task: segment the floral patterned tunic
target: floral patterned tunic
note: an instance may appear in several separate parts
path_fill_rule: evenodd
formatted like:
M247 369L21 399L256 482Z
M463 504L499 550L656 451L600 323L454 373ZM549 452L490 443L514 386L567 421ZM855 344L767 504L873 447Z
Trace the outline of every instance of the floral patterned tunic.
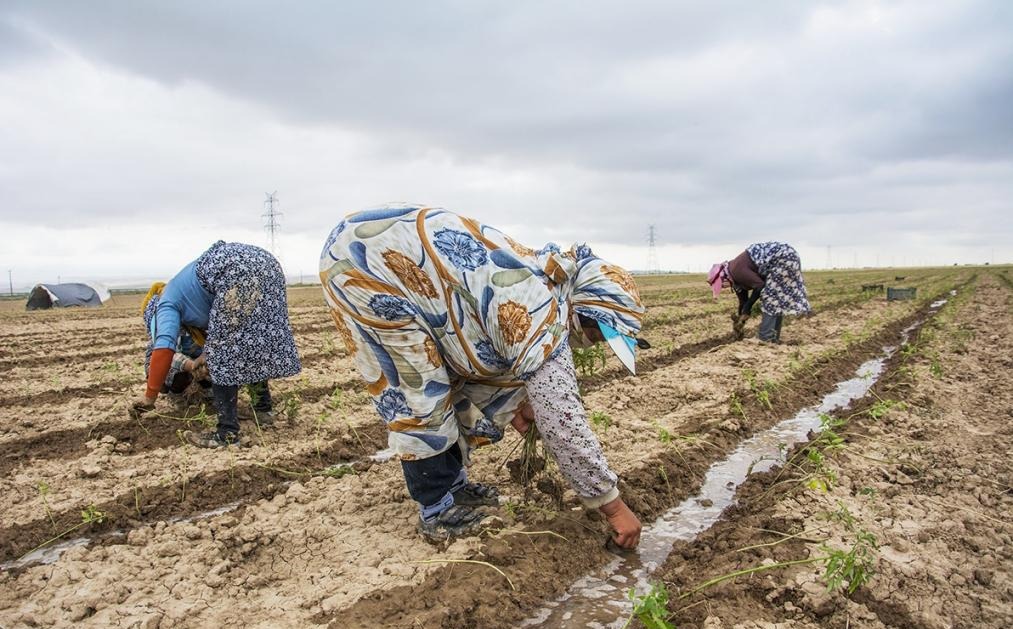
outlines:
M760 276L765 280L762 292L762 312L773 316L780 315L805 314L811 310L802 273L799 255L794 248L787 244L778 242L763 242L749 245L745 250L756 265Z
M553 244L536 252L495 229L442 209L410 205L379 208L350 215L331 232L322 251L320 273L324 294L345 347L354 357L378 412L390 431L389 443L402 459L424 458L439 454L459 440L463 451L502 439L504 429L528 395L524 383L551 357L568 350L567 340L570 318L578 313L606 322L628 335L638 333L643 311L636 285L627 272L598 258L583 244L564 254Z

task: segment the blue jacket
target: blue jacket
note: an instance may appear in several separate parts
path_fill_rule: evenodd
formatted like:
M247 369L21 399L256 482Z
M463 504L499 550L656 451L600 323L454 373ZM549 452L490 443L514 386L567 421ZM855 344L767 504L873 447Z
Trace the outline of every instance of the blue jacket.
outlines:
M181 325L185 324L204 330L208 328L213 295L202 287L196 275L195 262L191 262L169 281L162 292L153 324L154 329L149 331L154 341L152 349L166 348L176 350Z

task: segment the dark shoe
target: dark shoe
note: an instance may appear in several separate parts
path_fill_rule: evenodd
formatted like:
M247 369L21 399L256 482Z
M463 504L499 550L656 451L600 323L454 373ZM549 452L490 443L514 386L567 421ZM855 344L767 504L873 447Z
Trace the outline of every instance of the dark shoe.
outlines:
M222 436L216 431L198 434L188 431L186 435L188 441L197 447L214 449L232 446L238 447L242 444L239 435L234 433L226 433Z
M478 483L467 483L459 489L452 492L455 505L480 506L495 506L499 504L499 494L497 488L491 485L487 485Z
M431 543L443 543L455 538L466 536L474 533L487 515L473 506L455 504L431 520L427 521L419 519L418 532Z
M258 411L254 410L254 420L257 425L262 428L272 427L275 423L275 417L273 411Z

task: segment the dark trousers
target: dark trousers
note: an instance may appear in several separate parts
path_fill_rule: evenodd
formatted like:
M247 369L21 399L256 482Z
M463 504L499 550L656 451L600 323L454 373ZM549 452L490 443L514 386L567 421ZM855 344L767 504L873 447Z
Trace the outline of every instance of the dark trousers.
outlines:
M762 341L774 343L780 342L780 334L783 321L783 315L770 315L763 312L758 332L758 338Z
M236 436L239 432L239 426L237 406L239 386L235 385L224 385L212 384L215 406L217 410L218 420L217 432L223 437L227 435ZM268 412L272 410L272 402L267 380L249 385L252 404L255 411L260 412Z
M442 500L451 489L463 469L462 456L459 446L456 442L450 449L432 457L414 460L402 460L402 466L408 490L411 498L424 507L436 504Z

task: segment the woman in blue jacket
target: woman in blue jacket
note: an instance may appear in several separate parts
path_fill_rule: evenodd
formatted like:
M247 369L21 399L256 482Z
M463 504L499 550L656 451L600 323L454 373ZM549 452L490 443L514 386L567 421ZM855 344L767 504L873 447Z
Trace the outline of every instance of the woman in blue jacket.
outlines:
M284 275L278 262L269 252L251 245L219 241L184 268L164 287L159 297L149 333L153 340L145 395L132 405L135 412L152 408L170 369L182 330L197 340L204 339L203 356L210 376L218 417L217 430L199 435L188 434L189 441L200 447L216 448L239 443L237 402L239 385L254 385L254 407L266 421L270 419L271 400L267 380L298 374L301 367L288 317Z

